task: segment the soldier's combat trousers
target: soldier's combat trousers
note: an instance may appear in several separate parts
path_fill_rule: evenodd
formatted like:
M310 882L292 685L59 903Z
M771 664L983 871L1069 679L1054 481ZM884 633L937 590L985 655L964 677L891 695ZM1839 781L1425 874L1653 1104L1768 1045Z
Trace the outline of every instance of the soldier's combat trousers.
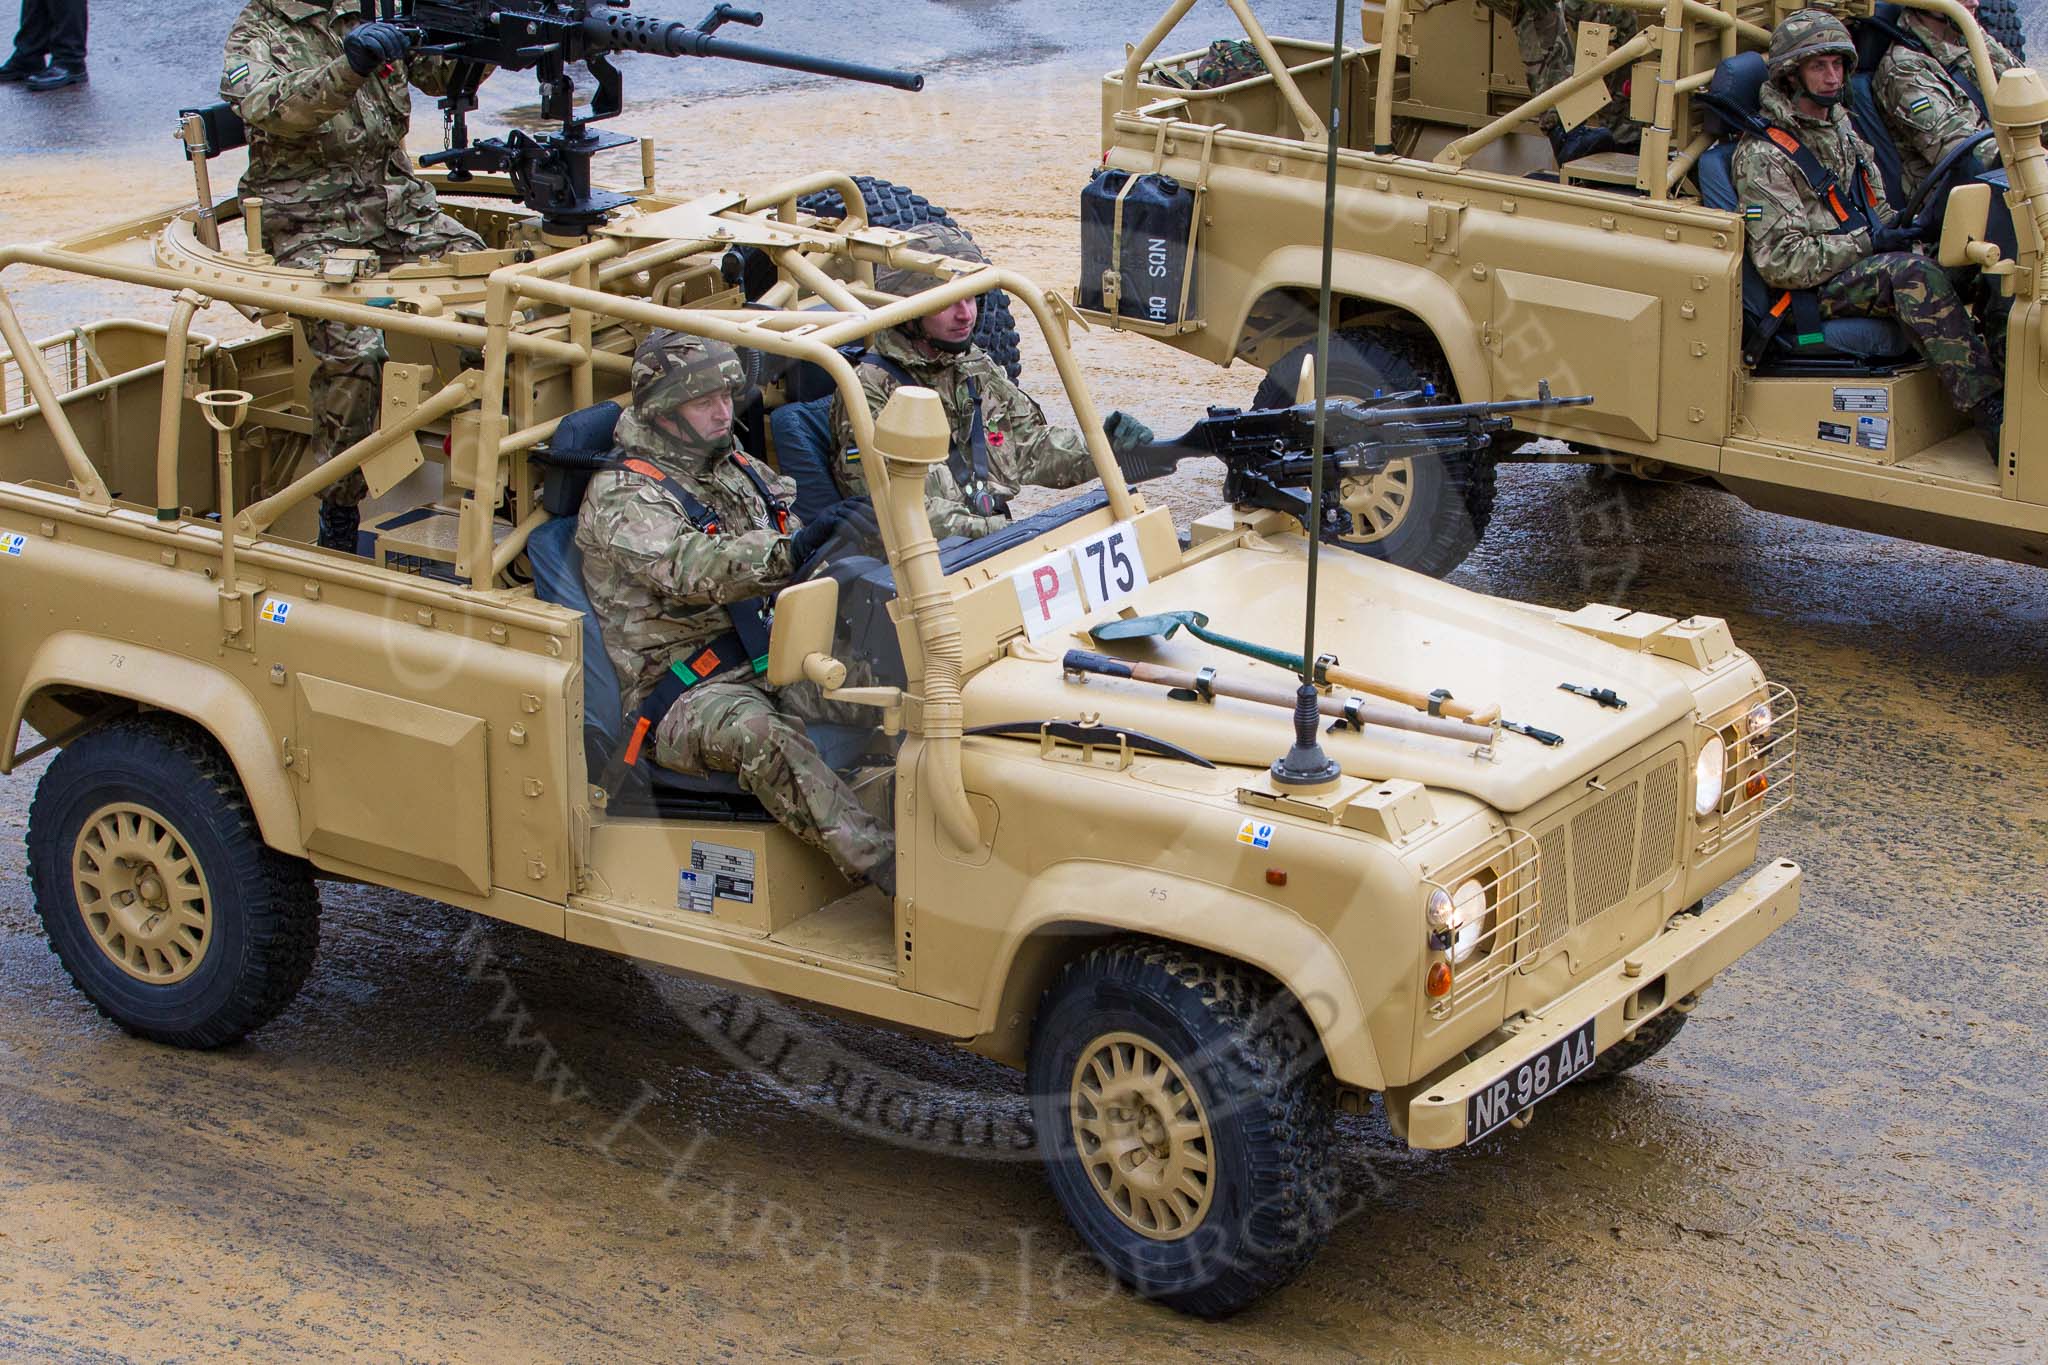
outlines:
M1850 266L1817 288L1817 300L1823 318L1859 316L1895 319L1914 347L1932 365L1952 405L1962 414L1972 414L2002 392L2001 376L1965 303L1945 271L1933 260L1913 253L1895 252L1871 256Z
M655 759L663 766L686 773L729 772L789 831L826 853L849 879L878 878L889 884L895 850L891 833L862 807L857 796L828 765L801 725L780 709L773 695L750 683L711 682L690 690L672 705L656 729Z
M300 321L316 364L309 385L309 399L315 430L308 453L313 464L320 464L371 434L379 417L381 368L386 356L381 330L306 317ZM278 257L278 264L294 268L316 268L335 249L375 249L383 267L436 257L449 251L482 249L482 241L450 216L441 214L410 232L391 231L375 243L365 245L299 234ZM321 491L322 505L354 508L366 497L367 485L359 469Z

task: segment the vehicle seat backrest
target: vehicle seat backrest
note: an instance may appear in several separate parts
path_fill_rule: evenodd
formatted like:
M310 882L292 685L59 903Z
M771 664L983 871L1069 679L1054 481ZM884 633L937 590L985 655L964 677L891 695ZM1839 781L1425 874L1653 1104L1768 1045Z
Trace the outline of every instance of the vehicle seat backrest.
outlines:
M1907 201L1904 190L1902 161L1890 129L1876 103L1870 73L1859 71L1850 77L1848 97L1851 124L1872 149L1882 183L1880 188L1888 204L1896 209Z
M541 600L581 612L584 682L584 720L586 743L596 772L617 747L621 734L621 691L615 671L604 646L601 628L585 587L581 554L574 540L578 519L573 514L553 517L530 534L526 552L533 571L535 593Z
M607 400L564 417L550 440L533 454L546 468L540 496L541 505L554 517L575 520L591 475L607 465L613 448L615 428L624 410L618 402Z
M768 417L779 472L796 482L795 512L807 523L844 496L837 482L830 419L832 394L802 402L787 403L773 410Z
M1761 118L1761 93L1767 74L1767 64L1762 54L1753 51L1734 54L1719 61L1707 87L1693 95L1694 101L1706 111L1705 132L1718 139L1735 139Z

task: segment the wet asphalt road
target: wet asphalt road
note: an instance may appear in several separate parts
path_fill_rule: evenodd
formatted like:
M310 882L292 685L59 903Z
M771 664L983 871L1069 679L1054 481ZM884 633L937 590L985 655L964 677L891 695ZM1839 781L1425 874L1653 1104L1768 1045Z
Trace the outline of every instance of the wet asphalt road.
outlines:
M736 42L922 72L934 83L1004 65L1028 66L1063 59L1107 66L1164 6L1099 5L1083 0L877 0L824 4L760 1L761 28L728 25L718 35ZM178 109L216 101L222 42L239 7L230 0L175 0L114 4L100 0L92 6L87 85L32 96L17 86L1 89L0 145L21 153L109 152L148 146L173 134ZM794 85L828 89L830 81L747 64L626 54L620 59L629 99L663 101L751 93ZM502 72L488 80L474 132L481 137L492 119L530 110L534 88L530 73ZM1277 33L1324 33L1328 11L1301 0L1259 6L1263 21ZM1202 0L1180 30L1191 47L1234 24L1220 0ZM710 6L701 0L640 0L633 13L697 22ZM430 96L415 97L422 127L438 120Z
M305 994L270 1030L217 1055L176 1053L123 1038L74 995L43 945L18 855L0 857L0 1358L40 1360L400 1360L1151 1357L1456 1360L2036 1360L2048 1326L2041 1001L2048 968L2048 579L2039 571L1755 513L1706 488L1645 486L1532 467L1506 471L1493 532L1455 579L1480 590L1570 607L1588 599L1721 616L1805 708L1800 800L1767 828L1765 851L1806 865L1803 914L1718 983L1672 1049L1613 1087L1567 1089L1527 1128L1442 1156L1404 1151L1377 1116L1343 1122L1342 1169L1355 1201L1326 1251L1296 1286L1230 1324L1207 1327L1131 1303L1093 1268L1035 1173L1000 1139L1019 1092L1008 1072L862 1027L808 1019L804 1030L880 1076L950 1089L973 1118L937 1157L900 1142L870 1107L792 1100L734 1042L752 1017L717 993L393 892L328 887L322 954ZM908 6L957 23L960 98L867 159L851 131L802 121L809 95L769 96L744 145L750 174L841 156L932 191L1026 271L1055 283L1073 277L1070 191L1092 135L1054 124L1078 91L1048 76L1019 116L968 126L963 110L996 105L991 75L1021 5ZM94 182L175 197L155 132L178 103L130 53L157 52L163 16L210 8L166 3L125 31L102 18L90 88L23 100L36 118L72 100ZM1146 412L1244 396L1247 377L1164 363L1140 342L1094 335L1083 350L1102 400ZM0 196L6 240L59 212L71 162L28 164ZM691 143L681 93L656 105L666 181L697 184L717 155ZM833 52L824 10L786 8L760 40ZM0 850L19 849L39 764L0 783ZM77 297L37 284L22 305L34 332L74 320ZM1047 5L1113 51L1132 21ZM1157 492L1183 513L1214 500L1200 472ZM964 137L994 170L939 161L933 148ZM1099 67L1100 56L1065 50L1052 67Z

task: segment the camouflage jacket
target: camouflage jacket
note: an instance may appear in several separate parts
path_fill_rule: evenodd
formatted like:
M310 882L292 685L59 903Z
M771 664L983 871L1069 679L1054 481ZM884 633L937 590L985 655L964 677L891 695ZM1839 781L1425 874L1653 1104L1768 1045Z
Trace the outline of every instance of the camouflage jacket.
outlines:
M1872 93L1900 154L1904 192L1912 194L1939 159L1958 142L1990 126L1962 86L1949 73L1951 69L1970 72L1969 51L1963 41L1938 37L1909 19L1905 27L1926 45L1926 53L1896 42L1886 53L1872 79ZM1994 73L2000 76L2019 63L1990 33L1984 34ZM1994 164L1999 153L1995 141L1987 141L1973 154L1981 167Z
M366 79L355 75L342 55L342 39L362 20L353 0L250 0L229 29L219 93L241 114L248 128L249 163L240 192L264 198L271 254L286 255L304 238L315 237L345 245L370 245L394 230L401 233L433 219L438 207L432 189L418 179L403 146L408 127L412 84L436 96L443 91L449 67L444 60L421 58Z
M1870 234L1862 228L1839 234L1837 220L1785 153L1761 137L1744 137L1733 156L1733 180L1743 210L1750 256L1762 278L1775 289L1814 288L1873 252ZM1823 119L1809 119L1795 111L1790 96L1774 81L1762 89L1762 113L1770 123L1797 136L1838 180L1845 202L1855 192L1855 173L1860 164L1873 191L1882 196L1875 155L1850 125L1846 106L1837 106ZM1875 210L1880 222L1889 221L1889 210Z
M921 384L938 392L957 444L971 431L970 380L978 386L988 446L989 485L1003 497L1014 497L1026 483L1064 489L1097 477L1086 443L1076 430L1050 426L1038 404L1024 392L977 346L960 357L928 354L891 329L871 338L870 347L903 367ZM1003 515L981 516L970 509L952 467L938 464L929 473L926 486L927 510L936 536L982 536L1008 524ZM837 395L830 408L839 483L851 496L867 490L852 424ZM876 365L864 364L856 369L871 413L878 416L899 381Z
M603 470L592 478L581 508L575 540L583 556L584 579L630 715L674 660L686 660L732 626L723 604L777 592L796 571L789 537L777 528L728 438L708 447L673 441L630 410L618 423L615 457L648 460L678 481L716 517L717 533L700 531L658 481L627 470ZM793 500L795 485L761 469L782 499ZM730 679L753 677L745 665L718 675Z

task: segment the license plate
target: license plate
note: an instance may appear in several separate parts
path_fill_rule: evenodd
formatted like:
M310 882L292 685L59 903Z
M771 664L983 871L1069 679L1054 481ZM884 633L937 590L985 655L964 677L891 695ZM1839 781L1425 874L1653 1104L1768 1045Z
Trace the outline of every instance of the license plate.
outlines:
M1590 1069L1595 1058L1594 1020L1589 1019L1572 1032L1500 1076L1469 1097L1467 1117L1468 1142L1482 1138Z

